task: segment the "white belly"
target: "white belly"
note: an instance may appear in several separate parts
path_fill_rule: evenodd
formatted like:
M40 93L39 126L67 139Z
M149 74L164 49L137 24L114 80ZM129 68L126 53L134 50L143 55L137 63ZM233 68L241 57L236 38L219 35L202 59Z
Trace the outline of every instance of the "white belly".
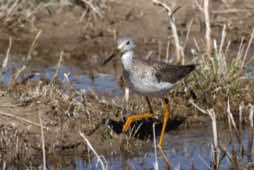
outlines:
M158 82L154 80L150 79L143 79L139 77L131 75L129 75L127 79L129 87L134 91L139 94L141 95L148 96L161 96L165 95L168 91L174 87L174 84L173 84L166 82Z

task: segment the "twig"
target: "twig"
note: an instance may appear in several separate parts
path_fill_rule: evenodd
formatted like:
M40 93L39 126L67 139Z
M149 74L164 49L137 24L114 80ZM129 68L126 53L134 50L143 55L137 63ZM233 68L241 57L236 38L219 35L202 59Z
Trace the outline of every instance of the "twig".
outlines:
M102 170L108 170L108 167L107 162L105 165L104 163L100 156L98 154L89 141L85 135L85 134L80 131L79 132L80 136L82 137L89 148L93 152L97 159L98 163L100 163Z
M6 161L3 160L2 166L2 170L6 170Z
M213 137L213 144L214 148L213 157L214 155L213 160L213 167L214 169L218 169L219 167L219 154L218 139L217 127L216 120L216 115L213 109L209 109L211 110L207 110L208 113L212 121Z
M12 39L13 38L9 37L9 43L8 48L6 54L6 56L2 64L2 70L4 70L7 66L9 58L11 47L12 49Z
M212 121L213 138L213 169L218 169L219 167L219 150L218 137L217 128L216 119L216 115L213 109L211 109L205 110L196 105L193 101L190 100L189 102L196 108L203 113L207 115L207 113L210 117Z
M204 10L202 6L201 6L199 1L197 0L195 0L196 7L201 11L204 12Z
M241 68L243 68L248 54L249 50L253 40L254 36L254 28L251 34L251 37L250 38L246 49L245 52L244 56L243 56Z
M157 43L158 45L158 55L157 56L159 61L161 61L161 55L162 47L162 43L159 39Z
M229 122L229 124L232 124L234 129L235 134L239 143L240 145L241 143L241 139L238 131L237 128L233 115L231 112L229 100L228 98L227 106L227 110Z
M198 157L205 166L209 169L211 169L211 167L210 167L208 162L199 154Z
M227 111L230 121L235 129L237 128L236 125L235 121L233 117L233 115L231 111L230 106L229 100L228 98L227 105Z
M10 51L12 47L12 39L13 38L9 37L9 43L5 58L2 64L2 69L0 75L1 73L1 77L0 78L2 79L3 74L8 64Z
M125 87L124 94L124 99L126 103L127 104L129 100L129 88L127 87Z
M223 76L225 78L227 74L227 65L226 61L225 56L223 53L223 47L225 43L226 37L226 25L224 25L222 31L221 36L221 40L220 44L219 51L216 51L216 53L215 57L217 57L218 65L218 67L215 71L214 69L214 73L216 70L219 74L219 76Z
M224 10L214 10L210 12L213 14L220 14L218 15L225 14L240 13L246 13L247 11L246 10L236 9L226 9L228 10L222 9Z
M176 12L180 9L180 7L176 7L176 8L172 10L168 5L158 0L152 0L152 1L154 4L159 6L165 9L166 10L169 17L169 20L173 35L175 43L176 49L177 62L181 62L183 65L184 61L184 54L182 46L180 44L179 37L177 32L177 28L175 24L174 17L173 17Z
M33 122L27 119L17 116L14 115L10 113L5 113L0 111L0 115L8 117L13 118L26 123L39 127L41 127L41 125L39 123ZM49 129L47 127L43 127L45 129Z
M196 38L194 36L193 38L194 44L198 52L201 52L201 48Z
M177 28L174 22L171 21L170 24L172 29L173 35L175 42L176 49L177 61L178 63L181 62L181 64L184 64L183 50L180 44L179 37L178 38Z
M231 41L229 40L227 43L227 45L224 51L224 54L228 54L230 45L231 45Z
M212 49L211 46L211 31L210 22L209 7L209 0L204 0L204 10L205 20L206 30L206 34L205 35L206 39L207 53L209 59L211 56L212 51L210 50Z
M204 114L208 115L207 111L203 109L196 104L191 100L189 100L189 104L190 103L197 109Z
M26 67L24 64L15 74L15 75L12 80L11 82L11 86L9 87L14 87L12 86L16 85L17 81L18 78L21 74L26 68Z
M11 17L12 12L16 10L20 2L20 0L15 1L9 8L8 8L5 21L6 23L6 21L9 17L10 15Z
M32 43L32 45L31 45L29 50L28 53L26 60L26 62L30 61L32 58L32 53L35 47L36 47L36 43L40 36L42 32L42 30L39 30L39 31L36 35Z
M43 170L46 170L47 169L46 164L46 159L45 144L45 139L44 134L43 125L41 117L41 115L40 110L38 114L40 123L41 131L41 137L42 147L43 161Z
M75 91L75 89L72 84L72 83L69 78L70 74L71 73L66 74L68 73L64 73L64 77L69 88L70 89L74 89Z
M242 111L244 106L243 107L243 103L242 102L239 106L239 136L242 137L243 131L242 123L243 123L242 115ZM244 147L241 139L240 147L240 151L241 159L244 155Z
M229 161L233 162L231 161L233 161L230 154L225 148L220 145L219 144L219 149L223 152L224 152Z
M50 83L51 84L54 82L57 77L59 73L59 72L63 59L64 52L62 50L59 57L59 60L57 64L55 74L54 74Z
M239 61L243 55L244 47L244 42L245 38L243 37L241 37L241 39L238 50L236 57L237 55L236 59L237 57L237 61Z
M158 147L159 149L161 154L162 154L165 166L164 169L169 169L170 165L170 163L165 153L160 145Z
M167 60L164 62L169 62L169 58L170 50L169 52L170 48L170 42L171 41L167 40L167 45L166 56L165 60Z
M154 149L154 153L155 157L154 160L155 158L154 163L154 168L155 170L159 170L158 160L157 151L156 137L154 136L156 136L155 133L155 125L153 122L153 137Z
M7 104L5 105L0 105L0 107L15 108L17 107L17 105Z
M138 124L137 129L136 126L133 126L130 133L129 138L129 140L132 136L136 136L141 127L142 127L143 123L139 123L141 124Z
M182 7L176 7L176 8L172 10L168 5L158 0L152 0L152 1L154 4L159 6L165 9L167 12L171 20L173 17L173 15Z
M225 43L226 33L226 25L224 24L221 38L220 46L219 50L219 54L222 55L222 51L224 43ZM220 57L221 57L221 56L220 55Z
M103 17L102 13L99 11L98 6L97 8L94 4L93 6L92 0L81 0L81 1L89 6L101 19Z
M254 106L252 105L250 105L250 112L249 119L251 128L254 128L253 118L254 114Z
M185 39L184 45L183 46L183 50L186 48L188 40L189 40L189 36L191 31L191 28L193 23L193 19L191 19L191 20L187 27L187 33Z
M79 23L83 20L88 13L89 11L89 9L87 9L83 12L82 13L82 14L79 20Z
M254 112L254 106L252 105L250 105L250 112L249 116L250 126L248 138L249 138L248 141L248 154L247 152L248 161L251 162L252 160L252 152L253 144L254 128L253 120Z

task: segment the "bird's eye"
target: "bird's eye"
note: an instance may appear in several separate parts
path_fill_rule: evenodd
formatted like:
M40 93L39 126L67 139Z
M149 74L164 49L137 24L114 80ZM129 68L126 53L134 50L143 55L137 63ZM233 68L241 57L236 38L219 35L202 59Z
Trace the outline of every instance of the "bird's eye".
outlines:
M126 41L128 42L125 44L129 45L130 43L130 41Z

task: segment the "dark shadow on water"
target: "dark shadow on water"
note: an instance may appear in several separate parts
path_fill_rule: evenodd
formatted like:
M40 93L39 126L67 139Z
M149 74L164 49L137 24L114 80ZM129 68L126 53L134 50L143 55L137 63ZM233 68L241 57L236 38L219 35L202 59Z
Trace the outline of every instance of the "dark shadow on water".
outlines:
M156 136L160 136L161 131L162 127L162 121L160 121L156 119L151 119L153 120L141 120L134 122L131 126L129 130L130 131L132 132L132 136L139 139L144 140L148 139L152 139L153 135L153 124L155 124L155 132ZM122 132L122 128L125 122L126 121L117 121L110 119L107 122L107 126L111 129L117 134L121 134ZM176 119L169 120L167 124L166 131L167 132L176 129L183 123L185 119L183 118L174 118Z

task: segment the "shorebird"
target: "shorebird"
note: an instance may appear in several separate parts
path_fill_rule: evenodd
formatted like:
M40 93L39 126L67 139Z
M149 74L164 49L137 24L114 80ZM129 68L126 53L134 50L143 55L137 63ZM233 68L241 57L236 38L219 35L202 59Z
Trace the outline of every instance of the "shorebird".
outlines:
M135 47L133 40L127 37L118 39L117 44L117 48L121 55L121 61L123 68L123 74L126 81L130 89L131 89L138 94L145 97L149 108L149 112L134 114L128 116L126 122L124 123L122 131L126 133L133 122L139 120L152 118L155 116L150 102L148 97L159 97L163 98L163 120L159 143L160 146L163 146L165 130L169 119L170 119L170 111L169 100L165 97L168 92L176 86L179 81L190 73L195 69L196 65L193 64L189 65L174 65L158 61L152 60L148 60L137 58L134 51ZM107 59L106 62L107 62L111 59ZM109 58L113 58L113 54L112 56Z

